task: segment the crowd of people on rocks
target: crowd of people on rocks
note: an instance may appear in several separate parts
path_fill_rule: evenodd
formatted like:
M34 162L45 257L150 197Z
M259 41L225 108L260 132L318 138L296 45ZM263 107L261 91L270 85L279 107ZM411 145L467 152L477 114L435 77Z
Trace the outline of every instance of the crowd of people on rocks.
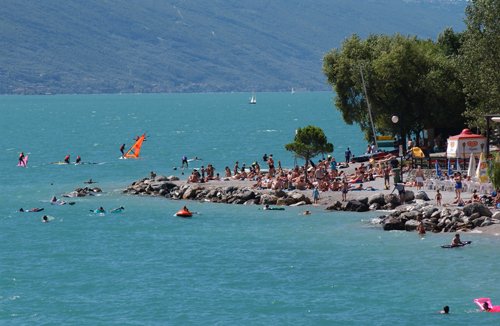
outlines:
M307 164L289 169L284 169L278 159L277 163L272 154L263 156L264 168L256 161L249 165L241 164L237 160L232 168L226 165L222 176L216 172L212 164L193 170L188 178L187 183L204 183L213 180L239 180L254 181L253 188L257 189L284 190L312 190L317 189L318 193L326 191L342 191L344 201L348 191L365 190L377 190L370 186L365 187L364 184L379 178L384 178L386 189L389 189L392 170L390 162L394 157L389 155L385 158L376 162L372 161L360 164L352 173L347 173L345 169L349 166L350 150L345 162L337 162L335 158L329 155L315 163L311 160Z
M337 162L335 158L329 155L315 163L311 160L305 165L295 167L288 169L283 168L279 160L275 161L273 154L262 156L263 167L256 161L248 165L236 161L232 168L226 165L222 174L218 173L213 165L209 164L198 169L193 169L187 180L188 183L203 183L215 180L223 181L232 180L253 181L253 189L286 190L312 190L313 202L317 202L320 192L331 191L338 191L342 193L342 200L346 201L348 191L371 190L380 190L366 184L378 178L383 178L385 190L390 189L392 176L394 175L394 168L399 167L398 158L390 153L377 160L371 159L356 166L349 174L346 169L351 164L352 154L349 148L346 149L344 162ZM456 172L451 178L445 172L441 178L448 178L454 181L456 197L452 204L462 205L473 202L480 202L493 205L500 202L500 194L495 193L489 196L480 196L477 192L473 192L470 199L462 199L462 176L460 172ZM407 165L403 170L406 176L406 182L399 184L405 187L414 187L417 191L423 189L430 170L425 170L418 166L410 171L411 167ZM437 205L441 205L442 195L438 190L435 197ZM403 192L398 189L399 195Z

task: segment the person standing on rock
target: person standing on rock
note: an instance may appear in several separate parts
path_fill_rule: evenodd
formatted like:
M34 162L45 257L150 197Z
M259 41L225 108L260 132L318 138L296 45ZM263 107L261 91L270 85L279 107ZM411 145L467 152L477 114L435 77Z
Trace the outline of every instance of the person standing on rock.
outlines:
M436 201L436 203L438 206L442 206L442 201L441 203L442 198L442 194L441 194L439 189L437 189L435 197Z
M389 164L385 164L383 171L384 179L384 186L387 191L390 187L390 178L391 168Z
M345 152L345 160L347 164L348 162L349 164L350 160L352 154L349 147L348 147L346 151Z
M240 162L236 161L233 169L233 175L237 176L236 175L238 174L239 170L239 163Z
M423 187L425 178L424 177L424 171L422 170L420 165L418 165L415 175L416 186L416 190L420 190Z
M400 203L403 204L405 203L405 187L403 183L396 183L394 188L391 194L396 190L398 190L399 195L400 199Z
M342 189L342 201L347 201L347 194L349 190L349 184L347 180L348 179L343 179Z
M455 198L457 203L461 201L462 182L461 172L456 172L454 175L455 186L455 190L456 196Z
M314 204L318 204L320 195L319 192L317 185L316 188L315 186L312 192L313 202Z

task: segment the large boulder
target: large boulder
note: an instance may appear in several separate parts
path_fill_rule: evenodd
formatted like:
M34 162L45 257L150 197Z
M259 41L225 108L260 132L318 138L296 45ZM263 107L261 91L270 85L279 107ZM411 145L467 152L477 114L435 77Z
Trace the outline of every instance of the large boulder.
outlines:
M383 221L383 228L385 231L398 230L405 230L405 222L404 222L400 219L396 217L389 217Z
M297 202L302 201L306 201L306 197L307 198L305 194L300 192L295 191L291 193L290 193L288 197L290 197L294 199L296 203Z
M170 181L168 177L164 176L159 176L157 175L154 179L155 182L157 182Z
M242 189L241 192L237 193L236 196L237 197L245 201L247 201L255 198L255 193L252 191L248 189Z
M176 185L173 183L165 181L157 181L150 183L149 187L150 186L154 191L158 191L162 189L170 190L174 188Z
M265 204L271 205L275 205L277 201L277 197L273 195L267 194L263 194L261 195L260 204L263 205L267 205Z
M405 212L400 215L400 217L401 219L406 221L411 220L417 220L420 214L418 211L414 210L406 212Z
M408 231L415 231L417 228L420 222L416 220L409 220L405 222L405 230Z
M384 199L387 205L391 208L398 207L396 206L400 205L400 199L398 195L394 194L388 194L384 196Z
M418 191L416 195L415 194L415 199L423 200L426 201L430 201L430 200L426 192L424 191Z
M326 207L326 210L333 210L338 211L342 210L342 203L340 201L336 201L334 204Z
M184 192L182 196L182 200L183 198L184 200L196 198L197 193L201 190L197 187L188 187Z
M434 212L438 211L438 208L433 206L429 206L422 209L422 213L425 219L426 218L431 218Z
M500 220L500 211L495 212L492 216L492 219Z
M283 206L290 206L298 202L294 199L290 197L278 197L276 203L276 205ZM299 202L301 202L300 200Z
M346 205L345 208L346 212L347 211L364 212L369 211L369 206L366 204L358 200L349 200Z
M414 200L415 198L414 192L410 190L405 190L405 202L410 202Z
M281 190L276 190L274 193L275 196L279 198L282 198L287 196L287 193L285 191Z
M377 204L380 206L382 206L386 204L385 197L383 193L378 193L380 194L375 194L369 197L368 200L368 204L371 205L376 203Z
M486 206L481 203L473 203L466 205L463 209L464 215L470 216L474 213L478 213L482 216L485 216L490 217L493 215L491 211Z

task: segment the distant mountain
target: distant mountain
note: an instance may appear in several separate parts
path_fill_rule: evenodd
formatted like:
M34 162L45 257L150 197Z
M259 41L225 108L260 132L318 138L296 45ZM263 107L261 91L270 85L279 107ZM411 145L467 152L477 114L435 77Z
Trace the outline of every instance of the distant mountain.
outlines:
M3 0L0 6L0 93L6 94L161 92L279 91L286 90L324 90L329 89L321 69L323 55L329 50L340 45L341 41L355 32L363 37L371 33L399 33L434 39L446 26L462 31L466 1L438 0L254 0L250 1L224 0L191 1L185 0L160 1L155 0Z

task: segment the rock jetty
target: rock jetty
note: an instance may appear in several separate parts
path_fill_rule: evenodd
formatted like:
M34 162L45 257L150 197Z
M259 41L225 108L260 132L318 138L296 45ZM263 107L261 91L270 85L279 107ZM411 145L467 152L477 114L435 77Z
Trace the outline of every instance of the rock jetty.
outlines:
M380 210L391 210L391 213L378 217L375 221L381 225L384 230L398 230L415 231L421 220L426 230L430 232L447 232L468 231L475 228L500 223L500 211L493 214L489 208L481 203L475 203L469 204L464 207L450 206L436 206L429 203L429 196L423 191L414 192L407 189L403 198L393 193L375 193L369 196L365 193L350 192L351 199L345 202L331 200L325 205L326 210L362 212ZM135 181L125 189L124 193L133 195L154 196L177 200L193 200L217 203L252 205L264 205L295 206L308 205L312 203L311 199L307 194L311 191L255 189L248 185L237 185L233 182L208 183L187 183L175 177L171 177L151 175L151 177Z
M201 183L179 183L175 177L156 176L153 178L145 178L134 182L124 190L124 193L135 195L142 195L157 196L172 199L195 200L217 203L253 205L272 205L297 206L311 204L311 200L303 192L295 191L283 191L257 190L250 187L240 187L231 185L225 186L213 186L209 184Z

